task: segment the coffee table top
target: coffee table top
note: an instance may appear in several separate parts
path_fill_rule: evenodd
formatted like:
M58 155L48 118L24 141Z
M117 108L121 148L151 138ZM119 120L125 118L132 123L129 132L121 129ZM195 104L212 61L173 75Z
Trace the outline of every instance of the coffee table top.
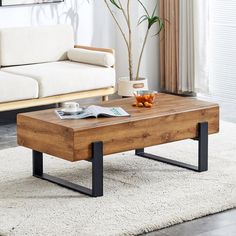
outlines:
M94 118L75 120L62 120L55 114L54 109L19 114L17 117L17 132L18 144L32 149L41 152L56 156L71 161L88 160L92 157L91 148L92 142L102 141L104 145L104 155L162 144L180 140L198 137L198 123L204 122L208 122L209 128L207 133L211 134L219 132L219 105L194 98L189 98L164 94L158 94L156 102L152 108L141 108L133 107L134 98L121 99L104 102L101 105L110 107L117 106L121 107L131 115L130 117L98 118Z
M71 120L63 120L59 119L55 113L55 109L51 109L19 114L19 116L23 116L42 121L59 125L65 127L73 129L74 131L85 130L90 128L113 125L123 123L135 121L148 119L156 117L164 117L169 115L173 115L181 113L194 111L201 110L218 107L218 105L213 103L208 102L199 100L195 98L183 97L160 93L157 97L156 101L152 108L143 108L133 107L134 98L130 98L122 99L111 100L107 102L102 102L101 105L108 107L121 107L131 115L130 117L100 117L97 119L93 118L89 119Z

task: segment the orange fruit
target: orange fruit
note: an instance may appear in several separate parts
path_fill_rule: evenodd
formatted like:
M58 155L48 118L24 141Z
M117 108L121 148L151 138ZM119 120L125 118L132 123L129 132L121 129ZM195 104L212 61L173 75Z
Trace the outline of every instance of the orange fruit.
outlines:
M146 108L151 108L152 106L152 104L148 102L145 102L144 105Z
M143 103L139 102L138 105L138 107L143 107L145 105Z

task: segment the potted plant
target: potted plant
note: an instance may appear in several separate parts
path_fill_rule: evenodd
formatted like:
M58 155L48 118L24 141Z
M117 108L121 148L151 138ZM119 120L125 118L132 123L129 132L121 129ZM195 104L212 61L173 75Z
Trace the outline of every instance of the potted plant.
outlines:
M126 6L124 9L124 1L118 0L104 0L105 4L114 20L125 42L128 54L128 58L129 76L120 78L118 82L118 94L122 96L133 96L134 92L140 90L147 90L148 86L147 79L140 77L140 69L142 61L143 54L150 32L151 28L156 24L158 24L159 29L155 36L159 35L164 26L163 20L158 16L156 14L157 4L154 8L151 15L144 4L142 0L135 0L143 9L145 13L138 19L137 25L144 23L147 25L146 32L144 36L139 57L137 61L137 69L134 73L133 60L133 49L132 45L133 39L133 32L134 28L131 22L131 0L125 0ZM119 21L117 17L113 11L113 6L122 15L125 21L124 27Z

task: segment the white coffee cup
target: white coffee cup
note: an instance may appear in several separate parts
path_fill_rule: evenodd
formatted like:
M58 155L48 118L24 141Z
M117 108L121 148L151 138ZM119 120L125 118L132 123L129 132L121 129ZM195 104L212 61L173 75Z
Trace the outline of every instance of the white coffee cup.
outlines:
M79 110L80 108L80 107L79 103L73 102L65 102L64 104L63 102L63 107L65 111L70 112L75 112Z

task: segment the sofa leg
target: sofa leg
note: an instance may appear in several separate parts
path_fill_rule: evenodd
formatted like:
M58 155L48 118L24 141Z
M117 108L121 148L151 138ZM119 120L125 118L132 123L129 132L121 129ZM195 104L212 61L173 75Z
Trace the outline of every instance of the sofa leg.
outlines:
M60 108L60 103L56 103L55 106L56 108Z
M108 95L102 97L102 101L108 101L109 99Z

